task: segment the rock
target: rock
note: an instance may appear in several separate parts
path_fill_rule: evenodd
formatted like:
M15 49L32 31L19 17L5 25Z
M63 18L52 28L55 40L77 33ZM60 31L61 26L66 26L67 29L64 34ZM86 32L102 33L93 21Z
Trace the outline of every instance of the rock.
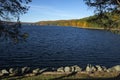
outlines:
M103 69L100 65L96 65L96 67L97 71L102 72L103 70Z
M115 70L111 68L107 69L107 72L114 72Z
M71 72L71 68L67 66L67 67L64 68L64 72Z
M35 69L31 72L34 74L39 74L40 73L40 69L38 68L36 69Z
M93 66L91 66L91 70L92 72L96 72L97 69Z
M75 67L73 66L71 66L71 72L75 72Z
M88 72L91 72L92 71L92 67L89 63L86 68L87 73Z
M120 72L120 65L117 65L113 67L108 69L107 72Z
M115 71L114 67L107 69L107 72L116 72L116 69Z
M115 66L113 68L117 71L119 72L120 70L120 65Z
M9 76L14 76L18 74L18 73L14 68L10 68L9 71L10 75L9 73Z
M48 68L44 68L44 69L39 70L39 73L43 73L43 72L47 71Z
M10 76L20 75L21 73L21 69L17 68L16 69L14 68L10 68L9 71L10 75L9 73Z
M4 70L1 70L1 75L9 75L9 73L6 69L2 69Z
M64 67L61 67L57 69L57 72L64 72Z
M86 72L92 72L92 73L97 71L96 67L91 65L92 64L88 64L86 68Z
M104 66L102 66L103 71L105 71L106 73L107 69L105 66Z
M13 69L15 68L10 68L9 71L10 74L13 74L15 70Z
M1 71L0 72L0 77L4 76L3 75Z
M21 70L23 75L24 74L31 72L30 71L30 67L23 67Z
M82 68L81 68L77 65L73 66L71 66L71 72L81 72L82 70Z
M52 71L56 71L56 68L52 68L51 72Z

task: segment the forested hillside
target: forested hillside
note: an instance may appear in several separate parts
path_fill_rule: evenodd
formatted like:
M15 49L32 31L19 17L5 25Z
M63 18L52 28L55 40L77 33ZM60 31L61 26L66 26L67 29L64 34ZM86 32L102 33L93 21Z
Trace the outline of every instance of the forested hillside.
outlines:
M102 29L106 27L104 26L102 26L95 22L95 20L93 21L90 20L95 19L96 16L91 16L89 17L88 17L80 19L64 20L60 20L52 21L43 21L37 22L37 24L44 25L48 25L61 26L69 26L76 27L85 28L89 28ZM113 16L114 19L118 17L117 16Z
M100 28L100 26L96 23L94 23L94 24L88 21L89 19L90 18L92 17L87 17L88 18L78 19L68 20L64 20L50 21L43 21L37 22L38 24L43 25L49 25L62 26L69 26L76 27L87 28L91 28L89 27L93 28L95 27L96 28Z

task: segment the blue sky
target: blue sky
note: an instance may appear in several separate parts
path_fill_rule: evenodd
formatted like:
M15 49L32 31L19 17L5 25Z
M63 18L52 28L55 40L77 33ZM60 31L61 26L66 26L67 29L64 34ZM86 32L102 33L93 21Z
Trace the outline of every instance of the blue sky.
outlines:
M30 9L29 9L28 13L21 16L21 21L26 22L34 22L41 21L56 20L63 20L74 19L78 19L90 16L91 15L93 15L93 10L86 5L85 4L83 1L84 0L32 0L32 2L28 5L30 5Z

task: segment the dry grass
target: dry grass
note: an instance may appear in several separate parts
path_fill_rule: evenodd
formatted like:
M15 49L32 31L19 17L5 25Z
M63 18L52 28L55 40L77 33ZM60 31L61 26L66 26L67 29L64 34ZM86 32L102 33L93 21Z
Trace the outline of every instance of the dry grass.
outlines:
M66 73L52 72L46 72L40 75L30 77L20 76L15 77L1 78L1 80L120 80L120 76L119 73L115 72L110 73L106 72L101 72L89 73L81 72L83 73L78 72L80 73Z

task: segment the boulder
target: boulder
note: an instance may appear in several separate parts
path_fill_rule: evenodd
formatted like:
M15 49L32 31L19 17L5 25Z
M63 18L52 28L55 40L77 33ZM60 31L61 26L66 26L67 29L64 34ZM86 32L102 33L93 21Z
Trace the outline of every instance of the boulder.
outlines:
M102 67L100 65L96 65L96 67L97 71L101 72L104 71Z
M14 76L18 74L17 70L13 68L10 68L9 71L10 75L9 73L10 76Z
M24 67L21 69L21 73L24 74L25 74L30 72L30 67Z
M98 70L93 66L91 66L91 70L92 72L96 72Z
M67 66L67 67L64 68L64 72L71 72L71 68Z
M10 74L13 74L15 70L14 68L10 68L9 71Z
M47 71L48 68L44 68L40 70L39 69L39 73L43 73L43 72Z
M4 70L1 70L1 75L9 75L9 73L6 69L2 69Z
M120 70L120 65L115 66L113 68L117 71L119 72Z
M58 69L56 68L51 68L51 71L56 71Z
M4 76L1 72L0 74L0 77Z
M89 63L86 68L86 72L91 72L92 71L92 67Z
M91 65L92 64L88 64L86 68L86 72L96 72L97 70L97 68L96 67Z
M10 75L9 73L10 76L21 75L21 69L17 68L16 69L14 68L10 68L9 71Z
M75 66L71 66L71 72L81 72L82 71L82 67L81 69L78 65L73 65Z
M40 73L40 69L38 68L36 69L35 69L31 72L34 74L39 74Z
M71 66L71 72L75 72L75 67L73 66Z
M113 67L108 69L107 72L120 72L120 65L115 65L117 66L113 66Z
M4 76L3 75L0 69L0 77Z
M107 70L108 69L104 66L102 66L103 71L106 72Z
M64 72L64 67L61 67L57 69L57 72Z

